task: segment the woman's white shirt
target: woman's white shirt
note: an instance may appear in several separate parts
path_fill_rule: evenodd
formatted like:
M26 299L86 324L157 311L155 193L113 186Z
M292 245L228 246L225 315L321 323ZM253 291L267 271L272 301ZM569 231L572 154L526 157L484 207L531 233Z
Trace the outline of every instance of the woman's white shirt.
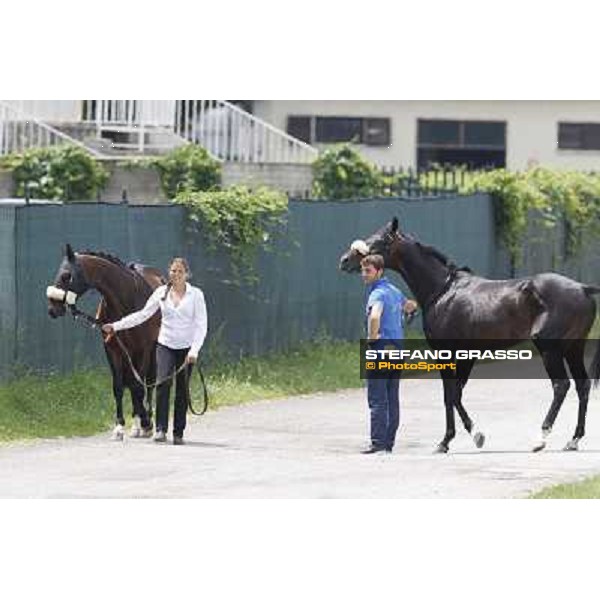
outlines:
M176 307L171 297L172 289L164 300L167 285L161 286L154 291L142 309L123 318L112 324L115 331L132 328L144 322L154 315L160 307L162 315L161 326L157 342L174 349L179 349L190 347L189 355L196 358L204 341L207 331L207 314L205 301L203 293L199 288L186 283L185 293Z

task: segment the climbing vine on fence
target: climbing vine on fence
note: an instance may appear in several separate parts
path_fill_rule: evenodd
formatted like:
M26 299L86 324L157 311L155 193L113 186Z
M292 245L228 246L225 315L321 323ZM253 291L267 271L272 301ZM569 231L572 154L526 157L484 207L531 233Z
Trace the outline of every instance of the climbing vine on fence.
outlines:
M593 173L585 173L573 171L561 171L538 167L522 172L514 172L503 169L474 173L466 180L460 192L470 193L477 191L486 191L495 199L495 215L497 232L507 248L511 262L515 266L521 262L524 240L529 220L533 216L539 219L552 232L562 222L565 227L565 259L574 256L581 250L584 232L589 231L593 232L600 230L600 175Z
M285 193L264 187L252 191L244 186L232 186L223 190L200 192L182 191L173 201L187 208L190 222L193 228L200 230L207 238L210 248L215 251L225 250L230 256L235 283L255 283L258 279L254 265L259 248L269 251L280 234L284 231L287 220L288 199Z

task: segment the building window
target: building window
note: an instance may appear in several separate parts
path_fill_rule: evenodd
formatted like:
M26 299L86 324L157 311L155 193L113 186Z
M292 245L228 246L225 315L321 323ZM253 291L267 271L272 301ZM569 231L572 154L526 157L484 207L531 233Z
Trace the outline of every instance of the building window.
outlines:
M460 123L455 121L431 120L429 121L419 120L418 125L418 139L419 145L430 145L435 146L446 145L459 145L459 135L460 137L459 127Z
M563 149L592 150L600 150L600 123L559 123L558 134L558 148Z
M311 142L311 117L307 116L288 116L287 131L288 134L304 142L310 144Z
M465 165L471 168L493 167L498 168L504 167L506 163L506 123L498 121L420 120L418 122L417 147L417 163L419 168L424 169L428 168L435 164L444 165Z
M330 117L316 117L316 142L321 143L328 143L349 142L362 143L362 118Z
M367 145L378 146L390 146L390 119L384 118L368 118L363 120L363 143Z
M307 143L331 143L350 142L374 146L390 146L390 118L337 117L297 116L289 116L287 122L287 133Z

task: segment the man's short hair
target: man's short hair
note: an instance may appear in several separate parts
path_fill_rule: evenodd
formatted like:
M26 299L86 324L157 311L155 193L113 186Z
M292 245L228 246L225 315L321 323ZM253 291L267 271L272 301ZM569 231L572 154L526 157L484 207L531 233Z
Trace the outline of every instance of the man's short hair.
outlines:
M361 260L361 266L373 266L377 270L384 270L384 259L382 255L378 254L372 254L368 255Z

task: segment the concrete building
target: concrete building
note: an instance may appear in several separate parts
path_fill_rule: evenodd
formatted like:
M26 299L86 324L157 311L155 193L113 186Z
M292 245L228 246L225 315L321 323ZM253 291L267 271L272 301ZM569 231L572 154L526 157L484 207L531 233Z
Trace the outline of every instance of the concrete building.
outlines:
M43 101L0 101L0 154L73 140L99 156L109 156L116 153L141 154L166 151L183 143L197 143L225 162L262 164L310 164L317 155L317 150L335 142L354 141L367 158L382 166L425 167L433 163L505 167L516 171L534 164L588 170L600 170L600 101L342 101L244 100L232 101L210 100L47 100Z
M600 101L315 101L252 101L250 109L255 116L317 148L325 147L328 143L355 140L361 152L372 161L383 166L423 167L431 163L505 166L516 171L533 164L587 170L600 170Z

